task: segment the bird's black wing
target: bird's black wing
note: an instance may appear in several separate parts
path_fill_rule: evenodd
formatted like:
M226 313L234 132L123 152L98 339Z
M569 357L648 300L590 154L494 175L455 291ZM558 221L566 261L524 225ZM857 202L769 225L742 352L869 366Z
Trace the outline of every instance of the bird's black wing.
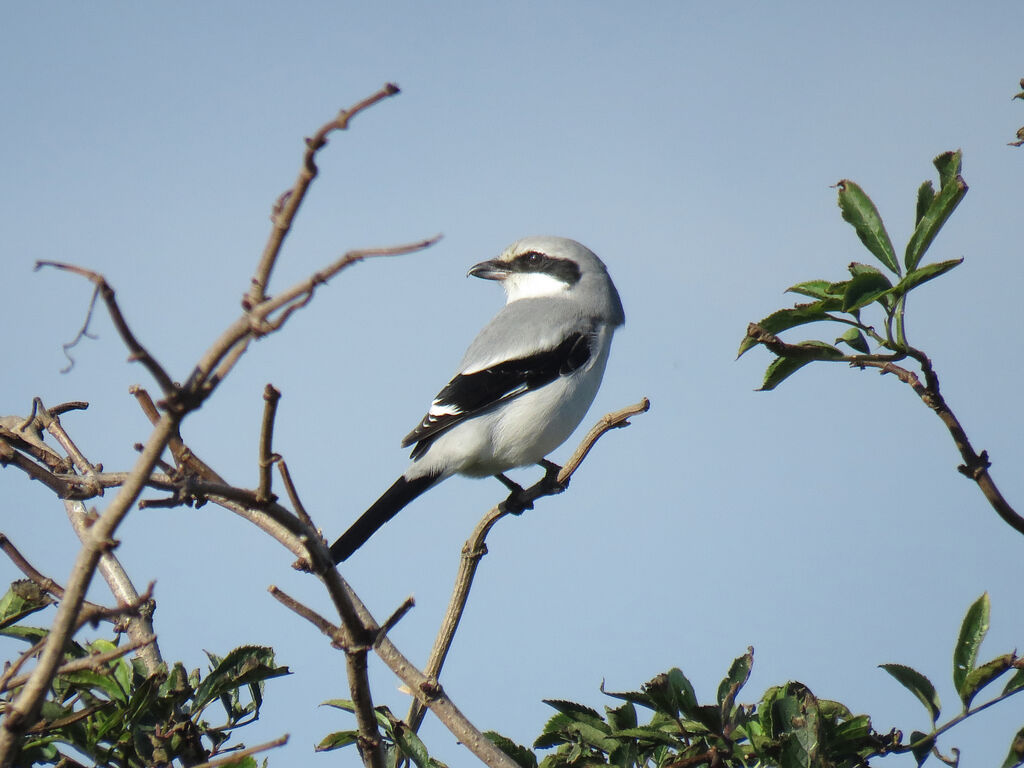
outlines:
M464 420L477 415L499 404L541 387L584 366L591 359L594 336L592 332L576 332L566 337L557 347L524 357L500 362L486 369L467 374L456 375L441 391L434 400L427 414L418 426L403 439L402 446L406 447L415 443L411 458L417 459L440 434Z

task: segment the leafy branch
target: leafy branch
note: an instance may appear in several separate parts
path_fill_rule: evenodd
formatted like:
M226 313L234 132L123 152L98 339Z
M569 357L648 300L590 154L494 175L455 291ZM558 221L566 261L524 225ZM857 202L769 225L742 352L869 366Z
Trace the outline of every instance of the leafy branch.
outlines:
M946 426L964 462L957 469L976 483L992 507L1006 523L1024 535L1024 520L1004 498L989 473L991 463L986 451L976 452L963 427L941 393L939 378L929 356L908 341L906 326L907 299L913 290L961 265L963 258L920 265L925 253L969 189L961 176L961 151L940 154L933 161L939 175L938 192L929 179L917 191L914 231L905 247L901 265L879 212L867 194L856 183L844 179L837 184L839 205L843 218L852 225L863 245L886 270L855 261L847 266L851 278L834 282L822 279L800 282L786 290L815 300L775 311L758 322L749 324L739 348L739 355L760 344L775 355L764 375L761 391L771 390L811 362L840 362L859 369L874 368L907 384ZM830 321L847 328L831 342L817 339L787 344L776 335L799 326ZM871 311L878 320L872 324L866 315Z

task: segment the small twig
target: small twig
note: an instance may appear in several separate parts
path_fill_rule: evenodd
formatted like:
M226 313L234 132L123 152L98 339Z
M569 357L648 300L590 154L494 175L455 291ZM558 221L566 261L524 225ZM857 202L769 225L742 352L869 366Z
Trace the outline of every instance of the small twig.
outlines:
M265 405L260 436L258 465L259 469L259 483L256 497L259 502L264 503L276 500L271 490L272 464L281 457L272 454L273 432L277 405L282 394L270 384L266 384L264 395Z
M36 262L35 270L48 266L82 276L94 283L97 292L103 299L116 329L130 352L129 361L140 361L159 384L165 395L169 395L176 390L173 381L163 368L141 344L131 331L116 301L115 293L103 275L75 265L60 262L40 260Z
M275 585L271 585L267 588L271 595L287 608L312 624L325 635L331 639L333 645L343 650L345 649L339 628L317 612L293 598Z
M290 738L287 734L274 740L248 748L236 751L225 757L193 766L193 768L224 768L235 764L243 758L265 751L285 745Z
M315 526L300 499L284 459L283 458L277 462L278 469L287 494L296 514L303 523L311 529L315 530Z
M437 682L465 608L479 562L487 552L485 540L492 527L513 510L503 502L491 509L478 523L462 548L460 564L450 601L423 673L428 679ZM561 492L601 436L610 430L628 426L630 417L646 412L650 407L649 399L643 398L640 402L603 416L587 434L552 483L547 474L541 481L515 495L517 500L528 507L539 498ZM421 723L426 710L418 699L413 699L406 721L415 733Z
M247 310L265 301L268 282L284 241L291 228L294 218L305 197L307 191L318 171L315 162L316 153L326 145L328 135L337 130L346 130L351 120L358 114L384 99L399 93L399 87L389 82L376 93L345 110L341 110L335 118L324 125L310 138L306 140L306 149L299 174L291 189L279 198L272 217L273 227L265 247L255 274L251 281L251 286L243 301L243 307Z
M87 338L95 340L99 337L88 332L88 330L99 295L99 286L97 285L94 290L90 300L85 320L81 328L71 342L62 344L62 350L68 360L68 365L61 369L59 373L66 374L75 366L75 361L70 352L83 338Z
M375 647L415 605L415 600L412 596L408 596L403 602L384 622L381 626L373 643Z

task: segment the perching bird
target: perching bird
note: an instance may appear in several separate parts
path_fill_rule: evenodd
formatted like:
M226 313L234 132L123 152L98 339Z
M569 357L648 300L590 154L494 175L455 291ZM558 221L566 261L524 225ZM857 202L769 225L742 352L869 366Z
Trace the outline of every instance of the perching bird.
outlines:
M544 236L527 238L514 243L497 258L474 265L467 274L503 283L508 302L471 343L455 376L435 398L422 422L402 440L403 448L414 444L408 469L329 549L335 563L345 560L406 505L434 485L455 474L479 477L494 475L511 487L516 486L501 473L513 468L539 464L550 470L553 466L544 457L563 443L581 422L601 383L614 330L625 322L621 301L602 261L586 247L571 239Z

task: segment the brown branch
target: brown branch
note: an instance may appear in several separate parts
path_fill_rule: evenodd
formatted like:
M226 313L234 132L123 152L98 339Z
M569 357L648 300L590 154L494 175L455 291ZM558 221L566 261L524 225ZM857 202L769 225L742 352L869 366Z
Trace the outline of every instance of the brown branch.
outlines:
M850 366L863 369L869 367L879 369L882 374L890 373L912 388L926 406L933 410L947 428L964 463L956 468L960 473L975 481L986 499L1003 521L1024 535L1024 519L1004 498L988 471L991 465L986 451L976 452L961 424L942 396L938 377L927 354L910 346L906 352L889 355L857 355L829 358L829 362L847 362ZM816 356L814 348L787 344L755 323L750 323L747 330L748 337L780 356L795 358ZM909 356L917 362L925 379L923 385L916 373L894 363Z
M103 275L75 265L52 261L36 261L35 270L48 266L79 275L93 282L97 291L103 299L116 329L130 352L129 361L140 361L158 383L165 394L169 396L176 388L171 378L163 368L141 344L134 335L121 312L116 300L114 291Z
M485 540L490 530L500 519L513 512L513 508L505 502L491 509L478 523L462 548L460 564L450 601L423 673L430 680L437 681L465 609L478 565L487 551ZM529 508L536 499L562 491L600 437L610 430L629 426L629 418L649 410L650 402L644 397L640 402L603 416L582 440L568 461L552 481L548 476L516 496ZM416 698L412 703L406 719L411 729L417 731L425 713L424 705Z
M258 464L259 472L259 483L256 495L257 501L264 503L276 500L271 490L272 465L278 458L272 452L274 422L277 405L282 394L270 384L267 384L264 391L265 408L261 427Z
M306 150L299 174L291 189L280 197L271 218L273 226L256 271L251 281L251 286L243 301L243 307L247 310L263 302L266 297L266 290L272 270L277 260L284 241L289 232L296 214L304 199L307 191L318 171L315 162L316 153L326 145L328 135L337 130L346 130L351 120L359 113L379 102L400 92L396 85L389 83L376 93L345 110L341 110L335 118L320 128L313 137L306 140Z
M241 758L245 757L285 745L290 740L287 734L279 738L262 744L232 752L230 755L211 761L202 763L194 766L193 768L219 768L223 766L231 766L238 762Z
M370 645L362 640L367 631L360 619L354 618L354 624L347 623L339 628L318 613L291 597L275 586L268 589L276 599L288 608L317 627L321 632L330 638L333 646L345 652L351 698L359 732L357 743L360 755L366 765L375 768L382 768L384 764L381 735L379 731L373 706L367 670L367 655Z

